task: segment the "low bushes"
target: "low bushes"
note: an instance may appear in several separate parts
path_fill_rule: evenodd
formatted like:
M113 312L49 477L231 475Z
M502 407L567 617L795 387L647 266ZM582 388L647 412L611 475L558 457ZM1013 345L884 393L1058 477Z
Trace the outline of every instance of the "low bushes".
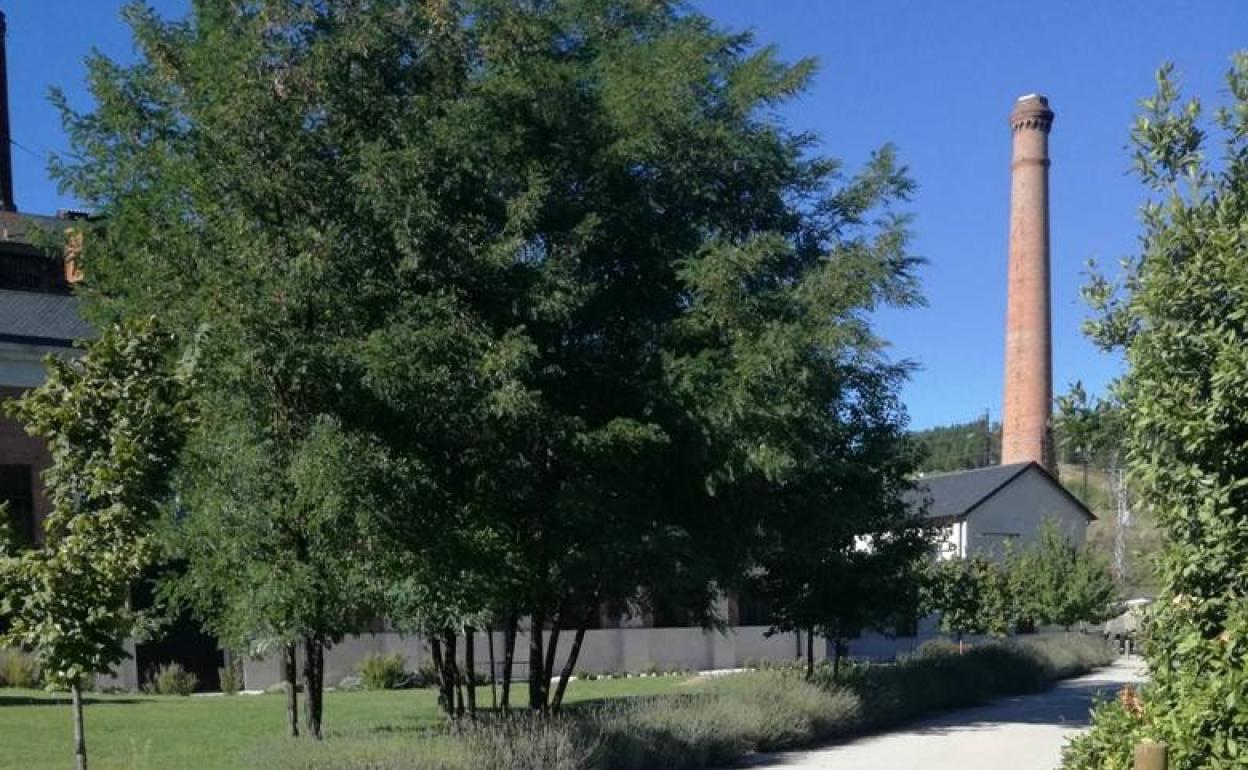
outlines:
M226 695L236 695L241 691L244 681L243 670L240 663L233 660L223 668L218 669L220 688L221 692Z
M1081 634L1062 634L975 645L959 655L955 646L944 644L925 645L916 654L890 666L851 666L840 682L861 698L864 725L868 727L886 726L936 710L974 705L1002 695L1031 693L1043 690L1056 680L1077 675L1113 661L1114 652L1100 637Z
M198 686L198 677L193 673L186 670L178 663L171 663L157 667L150 675L147 682L142 689L149 694L188 696L194 692Z
M408 685L412 676L406 671L406 660L400 652L387 655L383 654L370 654L363 659L359 668L360 679L364 689L375 690L397 689Z
M564 716L543 719L524 714L507 717L487 716L478 723L448 727L438 731L333 736L322 746L284 744L255 765L293 770L645 770L652 768L694 770L726 764L751 752L784 749L887 726L937 709L971 705L1001 695L1038 691L1057 678L1074 675L1111 661L1114 653L1099 638L1071 635L977 645L960 654L949 646L929 646L894 665L850 666L836 683L824 669L815 683L806 682L796 669L739 674L697 682L682 694L616 700L570 708Z
M0 687L28 688L38 688L41 684L41 677L37 662L30 656L18 650L12 649L0 649Z

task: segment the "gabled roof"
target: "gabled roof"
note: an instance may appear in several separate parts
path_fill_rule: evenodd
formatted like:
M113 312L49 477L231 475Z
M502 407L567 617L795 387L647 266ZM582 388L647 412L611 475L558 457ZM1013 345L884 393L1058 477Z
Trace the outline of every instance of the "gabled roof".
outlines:
M1008 465L993 466L971 470L929 475L917 480L915 489L908 495L911 505L917 507L927 499L930 503L925 513L926 519L945 520L961 518L1003 489L1024 473L1034 467L1059 492L1070 500L1092 521L1096 518L1083 502L1073 495L1042 466L1034 462L1022 462Z
M61 347L70 347L75 340L86 339L96 336L93 330L82 318L78 309L78 299L72 295L9 290L0 289L0 342Z

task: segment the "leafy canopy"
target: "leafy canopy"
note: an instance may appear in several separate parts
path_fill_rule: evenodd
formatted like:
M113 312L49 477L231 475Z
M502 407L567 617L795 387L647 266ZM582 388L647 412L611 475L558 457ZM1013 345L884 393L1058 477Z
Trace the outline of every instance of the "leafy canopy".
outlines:
M1236 54L1228 79L1228 103L1213 112L1211 126L1198 98L1182 99L1171 66L1161 68L1156 95L1146 101L1132 131L1135 171L1150 193L1142 209L1141 254L1125 261L1120 282L1097 276L1086 291L1098 314L1088 329L1099 344L1124 352L1129 369L1117 385L1125 418L1128 473L1142 503L1151 510L1166 538L1158 567L1162 590L1149 621L1145 651L1152 680L1141 711L1125 719L1107 711L1098 717L1092 736L1076 742L1067 759L1067 767L1089 768L1126 760L1134 734L1168 742L1172 769L1242 767L1248 740L1248 532L1248 269L1248 53Z
M108 328L77 358L47 360L48 376L44 383L12 404L12 413L33 433L47 440L53 461L43 477L53 508L43 523L43 546L14 553L0 552L0 618L6 622L2 642L33 649L49 687L82 686L126 657L122 644L128 636L141 634L143 617L129 606L131 591L154 557L153 526L166 495L173 463L188 426L193 422L183 397L192 371L189 358L173 369L168 362L170 339L149 319Z

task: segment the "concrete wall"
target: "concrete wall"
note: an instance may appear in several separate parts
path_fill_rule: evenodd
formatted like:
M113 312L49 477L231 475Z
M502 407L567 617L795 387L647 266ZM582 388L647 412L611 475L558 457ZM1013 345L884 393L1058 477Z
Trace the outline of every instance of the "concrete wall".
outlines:
M1089 520L1079 505L1052 485L1039 469L1031 467L1004 488L983 502L966 517L967 528L965 534L967 551L971 554L1000 555L1006 541L1012 542L1015 549L1025 549L1037 541L1042 524L1048 519L1056 522L1060 530L1080 546L1084 543Z
M700 671L740 667L746 662L764 660L779 662L793 661L798 655L798 642L795 634L764 635L766 626L732 627L723 633L692 628L634 628L596 629L587 631L575 670L579 672L643 672L653 665L665 669L680 668ZM369 654L402 653L410 671L424 665L431 655L421 636L382 632L349 637L325 653L325 680L327 686L334 686L345 677L356 675L361 661ZM280 658L276 652L261 659L248 660L243 664L246 689L266 689L280 682ZM517 636L514 676L518 679L527 678L529 635L523 632ZM476 635L477 668L483 676L488 672L488 639L484 632ZM561 669L571 648L572 634L564 631L560 639L556 671ZM503 633L494 632L496 662L501 665L503 654Z

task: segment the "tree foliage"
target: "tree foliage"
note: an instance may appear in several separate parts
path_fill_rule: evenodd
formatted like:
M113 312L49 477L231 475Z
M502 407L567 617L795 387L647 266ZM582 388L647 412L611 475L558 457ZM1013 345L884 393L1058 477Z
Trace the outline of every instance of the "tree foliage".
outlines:
M1121 281L1098 276L1086 290L1098 314L1089 331L1101 345L1124 352L1129 367L1117 387L1126 417L1127 469L1143 503L1153 512L1166 539L1158 567L1162 590L1147 627L1145 651L1152 679L1141 710L1128 720L1099 715L1092 736L1078 741L1067 759L1067 767L1100 767L1127 761L1131 737L1139 734L1169 743L1171 768L1242 768L1248 743L1248 541L1248 422L1248 229L1248 53L1235 56L1229 79L1229 104L1215 111L1210 127L1198 99L1182 100L1171 66L1159 71L1157 95L1147 100L1133 128L1135 171L1151 193L1142 210L1141 254L1124 262ZM1211 129L1220 133L1220 148L1212 148Z
M854 176L815 152L814 137L786 129L773 110L808 84L812 62L786 63L746 34L726 32L683 3L648 0L567 0L563 2L360 0L336 3L204 0L183 21L165 21L138 4L128 11L140 55L133 66L92 58L93 112L64 111L75 153L55 167L61 181L106 218L87 249L90 311L100 320L159 310L171 328L200 334L209 371L193 395L213 423L192 435L178 478L185 494L169 540L188 566L174 588L218 634L256 649L306 649L308 697L318 697L318 654L373 612L433 639L447 709L461 679L457 638L494 617L528 618L529 638L530 706L557 707L561 689L550 691L560 629L575 630L573 649L601 609L652 614L673 607L686 619L714 625L713 599L766 550L761 524L771 521L793 543L803 521L818 522L825 553L848 559L855 536L875 540L882 553L899 528L898 498L906 470L896 390L908 367L888 360L868 321L872 310L919 301L902 212L913 185L887 146Z
M1079 623L1103 621L1111 616L1119 595L1110 571L1108 561L1099 553L1085 546L1081 548L1064 535L1052 521L1046 521L1039 531L1037 541L1029 548L1008 554L1003 566L1008 571L1016 621L1031 626L1058 625L1068 629Z
M938 426L914 432L911 437L921 450L919 469L927 473L936 473L966 470L990 466L999 462L1000 454L1000 423L992 424L986 415L982 420Z
M1106 561L1098 552L1074 544L1053 522L1047 520L1041 528L1037 541L1025 549L1007 548L1004 552L990 556L983 554L934 562L929 569L925 591L927 609L941 615L941 629L962 636L968 634L988 634L1000 636L1048 625L1060 625L1067 629L1080 623L1096 623L1112 616L1119 595Z
M986 633L997 630L997 618L991 613L999 597L990 593L1000 585L995 576L997 568L983 556L944 559L931 564L924 590L924 607L940 615L940 627L946 632L955 634L960 641L964 635Z
M86 755L81 729L81 690L126 657L123 641L143 633L144 617L130 606L131 591L157 553L153 532L180 444L191 421L184 395L191 372L190 359L177 368L168 365L170 342L150 318L107 328L78 358L49 358L47 380L11 405L12 413L33 433L48 441L52 461L43 478L53 508L43 523L42 547L0 554L0 621L4 630L0 642L33 650L47 686L69 688L74 696L78 766L85 767Z

